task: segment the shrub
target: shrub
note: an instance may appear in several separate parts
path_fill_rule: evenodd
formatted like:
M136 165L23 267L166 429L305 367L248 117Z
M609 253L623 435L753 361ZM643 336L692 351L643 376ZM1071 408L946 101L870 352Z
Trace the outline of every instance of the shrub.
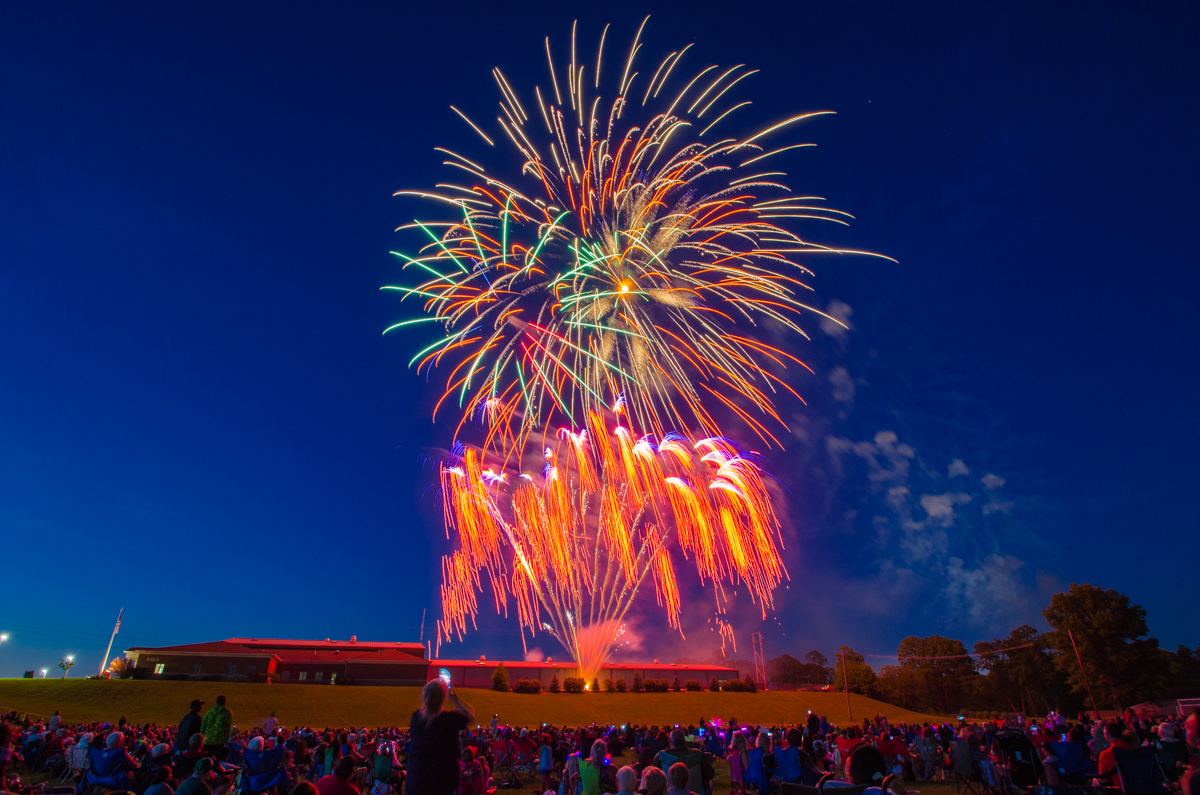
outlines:
M642 681L643 692L669 692L671 685L670 681L666 679L646 679Z
M682 688L680 681L677 675L676 675L672 684L672 688L671 689L675 692L681 692Z
M692 692L699 692L702 690L702 686L698 680L688 680L684 682L684 687L687 691Z
M280 677L278 673L269 673L265 671L259 671L255 671L247 674L247 681L257 683L271 683L278 682Z
M556 673L552 678L548 688L548 692L553 693L560 693L561 690L559 682Z
M518 678L512 685L512 691L517 693L536 694L541 692L542 688L541 680L535 679Z
M125 657L112 659L107 671L110 679L131 679L136 665L132 659Z
M163 680L170 681L187 681L189 678L187 674L179 673L168 673L161 675Z
M565 677L563 681L563 691L567 693L584 693L585 679L581 677Z
M640 672L635 672L633 680L632 692L644 692L645 690L642 676Z
M604 688L605 692L615 692L615 686L613 680L610 678L606 678L604 681Z
M743 684L742 680L736 679L730 679L721 683L721 689L725 692L743 692Z
M331 684L338 686L349 686L354 684L354 678L349 676L341 675L340 676L335 674Z
M616 692L623 693L627 691L626 679L620 678L615 680L614 684Z
M710 679L708 689L712 692L719 692L720 688L720 683L717 678Z
M743 691L753 693L757 691L756 681L747 673L743 683Z
M492 691L507 692L509 689L509 674L503 663L504 662L500 662L492 675Z
M592 684L591 688L591 692L595 692L596 693L600 692L600 684L598 678L594 678Z

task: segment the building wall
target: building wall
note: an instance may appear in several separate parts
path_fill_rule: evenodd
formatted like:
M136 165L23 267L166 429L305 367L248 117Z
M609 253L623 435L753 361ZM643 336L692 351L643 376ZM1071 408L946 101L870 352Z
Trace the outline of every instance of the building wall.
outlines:
M634 675L640 672L643 679L665 679L672 683L676 675L682 683L693 678L707 688L711 679L724 680L738 677L737 670L717 671L690 668L684 665L674 666L651 665L644 668L603 668L598 676L602 686L605 679L624 679L628 687L632 687ZM435 679L443 668L450 673L451 683L454 687L477 688L490 688L497 663L461 665L441 665L437 659L429 662L428 680ZM537 679L546 689L555 675L561 684L565 678L579 676L578 669L570 663L545 667L523 667L520 662L504 663L509 673L510 684L518 679Z
M427 681L428 662L420 659L412 662L375 662L347 661L346 666L346 676L350 677L355 684L366 685L421 686Z
M215 675L244 678L248 673L249 666L259 672L270 672L275 659L267 654L260 657L253 656L173 654L165 653L142 653L138 657L135 667L147 670L150 675L158 674ZM163 666L161 670L157 669L159 665Z
M337 677L344 676L346 672L346 664L329 662L297 663L293 662L281 662L277 668L281 683L290 684L329 684Z

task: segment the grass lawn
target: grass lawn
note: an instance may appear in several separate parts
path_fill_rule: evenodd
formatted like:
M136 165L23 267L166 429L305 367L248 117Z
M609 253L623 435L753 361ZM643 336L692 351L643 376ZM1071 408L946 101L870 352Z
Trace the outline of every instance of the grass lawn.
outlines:
M217 694L226 694L235 724L244 727L262 723L273 710L284 725L313 727L407 725L412 712L419 706L419 688L156 681L52 680L0 679L0 711L17 710L47 717L60 709L65 722L114 721L122 715L134 723L176 724L187 711L189 701L199 696L211 707ZM800 722L810 709L836 723L847 722L845 694L805 692L718 693L600 693L532 695L465 689L459 693L471 705L482 723L498 712L503 723L531 726L544 722L560 725L633 722L657 725L696 722L702 717L737 718L739 722L776 724ZM852 693L851 703L855 720L882 713L891 720L931 718Z

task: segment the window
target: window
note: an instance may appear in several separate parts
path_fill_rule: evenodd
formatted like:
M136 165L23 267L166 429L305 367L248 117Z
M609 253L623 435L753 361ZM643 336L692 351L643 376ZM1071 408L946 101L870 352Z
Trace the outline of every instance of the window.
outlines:
M330 683L331 685L336 683L336 681L337 673L332 673L330 679Z
M202 669L201 664L194 664L192 667L192 674L200 674Z
M299 674L298 678L301 682L307 679L307 672L302 670Z
M324 672L320 671L316 671L314 675L314 681L322 681L324 676Z
M286 681L291 679L291 671L286 671L286 670L282 672L282 680Z
M165 669L165 664L161 663L157 663L154 667L153 672L155 674L160 674L164 673Z
M256 665L247 665L246 670L246 675L253 674L256 670Z
M228 665L227 668L226 674L230 676L236 675L236 665Z

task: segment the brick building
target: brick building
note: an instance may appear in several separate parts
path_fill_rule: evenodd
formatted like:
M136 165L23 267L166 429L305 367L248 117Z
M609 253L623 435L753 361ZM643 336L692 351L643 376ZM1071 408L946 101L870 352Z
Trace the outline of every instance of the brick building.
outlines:
M361 642L353 637L349 640L308 640L237 638L211 642L163 647L133 647L124 652L141 672L138 678L207 678L218 676L227 681L249 681L266 674L277 674L279 682L329 684L340 678L362 685L423 685L427 680L428 663L425 658L425 647L418 643L388 642Z
M721 681L740 677L738 669L704 664L665 664L656 660L651 663L610 663L604 666L596 678L602 682L606 679L624 679L628 686L632 686L635 674L640 673L643 679L664 679L671 683L678 676L680 683L696 679L706 689L712 679ZM468 688L491 688L493 673L501 661L491 661L482 657L477 660L429 660L429 679L446 674L453 686ZM510 683L518 679L538 679L545 689L555 675L562 682L564 678L579 676L578 670L572 661L550 662L502 661L508 671Z
M223 681L258 681L268 674L276 674L280 684L332 684L338 681L360 685L420 686L446 672L455 687L491 688L492 674L501 661L477 660L427 660L425 647L419 643L358 641L355 636L347 640L308 640L241 638L165 647L130 647L124 654L134 661L136 678L155 679L219 679ZM601 672L598 679L625 679L630 686L637 672L645 679L697 680L706 688L712 679L724 680L738 677L738 669L709 665L652 663L609 663ZM561 680L579 675L572 661L503 661L512 682L518 678L537 679L546 687L555 675Z

